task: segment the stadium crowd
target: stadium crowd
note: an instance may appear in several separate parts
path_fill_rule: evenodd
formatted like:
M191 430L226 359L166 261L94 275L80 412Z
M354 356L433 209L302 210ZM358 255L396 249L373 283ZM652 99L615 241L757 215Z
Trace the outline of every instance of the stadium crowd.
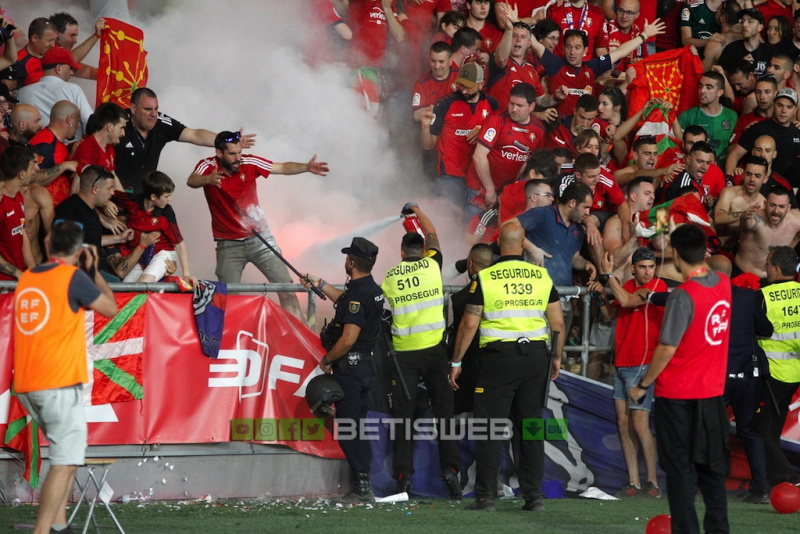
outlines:
M547 273L554 286L589 286L595 305L591 344L615 350L592 355L588 375L599 379L613 353L615 400L622 448L630 479L619 496L661 497L656 472L656 443L648 422L653 398L720 398L733 407L753 478L744 499L761 504L773 484L800 480L779 449L779 439L789 404L800 383L800 324L790 321L800 305L797 276L800 215L795 194L800 182L800 14L796 0L673 0L307 0L315 25L310 62L342 62L359 73L357 90L367 95L367 110L410 147L433 191L463 212L464 239L473 250L460 267L476 280L496 255L515 252L517 235L526 260ZM196 284L170 199L176 184L158 168L160 150L171 140L214 148L214 155L198 162L186 184L203 189L211 212L219 281L239 282L245 263L254 262L270 281L290 281L285 267L250 232L258 228L274 247L256 198L255 179L273 174L327 173L325 162L279 163L241 151L254 145L253 134L191 128L159 111L157 93L145 87L135 90L128 110L109 102L92 109L73 76L97 79L97 68L80 63L99 39L105 23L100 18L80 45L78 22L66 12L30 20L25 36L6 16L0 20L5 49L0 62L0 169L3 175L0 221L0 280L11 280L47 259L44 238L56 220L80 222L86 241L99 249L98 267L107 281L157 281L181 268L183 283ZM650 364L662 345L675 347L691 326L677 324L670 306L692 316L692 301L667 292L696 277L706 277L735 288L719 321L724 324L727 367L708 370L690 358L685 366L715 375L716 383L670 388L676 374L651 372ZM468 397L481 347L456 340L450 355L462 382L456 389L455 412L473 409ZM576 309L571 298L554 296L563 318L562 344L580 338ZM699 260L691 254L691 235L674 251L670 235L686 225L701 229L707 248ZM437 238L426 243L404 243L404 258L431 257L442 267ZM410 489L407 464L396 468L399 488ZM280 303L299 316L297 299L287 295ZM642 451L648 472L640 477L637 451ZM415 205L405 215L424 217ZM546 320L560 322L551 306ZM461 326L470 322L471 299ZM324 280L308 278L305 282L323 287ZM444 473L452 495L453 473ZM411 330L418 316L403 319ZM555 378L562 355L555 354Z

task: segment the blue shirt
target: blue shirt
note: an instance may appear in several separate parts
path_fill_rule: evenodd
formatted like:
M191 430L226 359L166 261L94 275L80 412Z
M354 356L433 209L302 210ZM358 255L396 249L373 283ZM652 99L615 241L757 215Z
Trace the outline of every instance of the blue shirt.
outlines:
M553 257L544 259L544 266L556 286L572 286L572 260L576 252L581 249L585 235L582 225L573 223L568 226L557 209L558 203L548 207L538 207L530 209L519 215L518 219L525 230L527 239Z

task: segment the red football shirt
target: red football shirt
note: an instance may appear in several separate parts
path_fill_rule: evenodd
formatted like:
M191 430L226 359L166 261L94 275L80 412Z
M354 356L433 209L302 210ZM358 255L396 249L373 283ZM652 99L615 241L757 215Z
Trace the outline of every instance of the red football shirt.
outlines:
M591 4L587 0L583 7L579 8L568 6L563 6L559 7L555 4L548 8L547 17L555 22L565 31L571 29L578 29L584 31L587 35L589 42L584 55L584 60L587 61L594 56L594 50L597 45L596 43L602 34L605 17L601 9L595 5ZM557 55L563 57L563 39L561 39L553 52Z
M178 227L177 223L169 221L166 217L149 212L127 192L115 191L113 201L117 204L125 208L127 212L127 226L138 232L160 232L162 237L155 245L154 253L162 251L175 251L175 246L183 242L183 238Z
M482 94L480 100L473 104L467 103L457 91L440 99L433 108L434 118L429 129L432 135L438 136L437 148L438 152L438 174L460 177L465 177L475 148L467 142L467 136L472 129L481 124L491 113L497 109L495 100Z
M351 0L348 14L348 24L353 32L351 62L352 67L382 67L384 60L389 33L385 15L380 0Z
M267 178L272 170L272 161L253 155L243 155L239 171L233 175L224 176L220 187L208 185L203 188L212 218L212 233L215 240L239 240L252 237L252 230L269 231L269 225L258 201L256 180L259 176ZM224 173L216 156L200 160L193 172L202 175L208 175L216 170Z
M488 94L496 99L498 103L498 109L503 111L507 110L511 89L519 83L525 82L531 84L534 88L537 98L545 93L540 78L535 66L527 62L519 64L509 57L506 66L502 69L494 70L495 66L494 62L490 62L490 74Z
M451 93L457 89L455 81L458 77L459 71L451 66L449 77L443 80L436 80L433 76L430 71L421 77L414 85L412 101L412 110L415 111L420 108L434 105L440 98Z
M415 1L405 2L405 9L408 18L422 33L427 34L431 32L434 22L436 13L444 13L452 9L451 4L449 0L423 0L421 4Z
M605 22L603 34L597 47L606 47L610 52L634 38L638 39L638 35L642 32L635 23L627 34L619 29L615 20ZM619 60L615 67L616 70L624 72L632 59L640 59L648 57L647 47L639 41L639 46L632 52Z
M649 364L658 341L664 311L663 307L650 304L643 304L635 308L623 308L615 301L615 305L618 309L618 316L615 337L615 367L628 367ZM638 286L635 279L628 280L622 288L631 293L644 286L653 292L661 292L669 290L667 286L660 278L655 278L642 286Z
M490 115L483 123L477 142L490 149L488 160L492 181L497 190L517 179L520 170L524 165L530 153L534 150L543 146L545 133L544 126L539 120L532 117L528 124L520 124L512 121L507 112L497 115ZM467 174L467 185L473 190L484 189L474 165L470 164Z
M115 148L111 145L107 145L105 149L101 148L94 135L90 135L82 139L75 150L73 158L78 164L77 168L80 175L87 165L98 165L104 167L109 171L114 172L115 168Z
M52 167L69 159L69 151L65 144L60 141L49 128L43 128L30 140L30 144L37 154L37 162L40 168L44 169ZM62 174L47 185L46 188L53 198L54 207L61 203L70 196L71 181L66 175Z
M482 40L480 50L490 55L494 53L499 43L503 36L504 32L500 30L497 26L486 20L483 27L479 32L482 36Z

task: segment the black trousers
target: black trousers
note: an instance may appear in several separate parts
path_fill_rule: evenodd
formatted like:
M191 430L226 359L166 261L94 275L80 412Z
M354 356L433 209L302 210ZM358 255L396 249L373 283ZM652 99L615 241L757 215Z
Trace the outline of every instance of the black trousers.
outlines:
M375 376L375 371L371 356L364 357L355 365L348 363L348 355L341 357L346 361L336 361L333 365L333 376L342 388L345 397L335 404L336 412L336 419L345 419L357 422L367 417L368 403L368 394ZM372 451L370 441L362 439L361 432L357 432L355 439L342 440L339 443L352 470L359 473L369 472L372 459ZM362 427L358 423L358 428Z
M668 497L673 533L690 534L699 533L700 529L694 503L696 487L701 491L706 507L703 525L705 533L729 533L725 484L726 468L725 444L728 439L728 422L722 397L698 400L669 399L659 397L655 402L657 443L659 463L666 474ZM714 427L709 430L709 423Z
M756 415L758 410L761 393L762 378L745 378L739 379L727 378L724 397L727 405L731 405L736 422L736 432L743 447L749 464L751 474L750 491L761 493L768 491L769 487L767 480L767 462L763 437L756 426Z
M780 438L788 413L791 400L800 384L783 382L771 377L767 377L761 393L761 408L756 418L757 428L763 439L766 458L767 479L772 486L784 482L796 483L798 479L797 472L787 459L780 447Z
M544 341L527 343L505 342L493 344L484 348L479 361L479 372L474 399L474 418L479 419L511 419L515 428L520 428L524 418L542 418L545 386L548 380L548 357ZM543 497L541 486L544 470L544 441L520 439L519 447L518 475L522 497L529 500ZM501 448L507 440L480 439L477 443L477 458L475 491L476 497L493 499L497 492L497 475L499 468Z
M454 436L453 426L454 402L453 392L448 383L449 363L444 345L440 344L433 347L416 351L396 352L396 359L411 398L406 396L401 380L396 375L392 389L393 412L394 418L401 418L403 422L397 425L394 443L393 472L395 477L413 474L413 440L408 438L414 436L410 426L414 416L420 379L424 382L432 406L434 417L444 423L446 435ZM460 472L460 459L458 449L458 441L454 439L438 439L438 446L441 469L451 468Z

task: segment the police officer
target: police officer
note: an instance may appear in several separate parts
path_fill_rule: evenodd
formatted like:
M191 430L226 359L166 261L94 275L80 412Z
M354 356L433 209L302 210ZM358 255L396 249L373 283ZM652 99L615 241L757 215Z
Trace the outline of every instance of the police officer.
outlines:
M359 420L366 418L368 406L368 394L375 376L373 353L379 335L384 298L380 288L375 282L371 274L378 252L378 247L364 237L354 237L350 246L342 249L342 253L346 254L345 269L350 279L344 292L335 288L322 279L306 274L305 287L316 286L334 302L335 315L322 341L328 352L320 361L320 369L326 373L333 371L333 376L339 383L344 393L344 398L336 403L336 419L356 423L355 428L360 428ZM351 491L340 502L347 503L374 502L370 481L370 470L372 455L370 443L357 432L355 438L339 442L351 469Z
M548 321L553 332L563 332L564 322L558 294L546 270L525 262L522 257L525 231L517 221L510 221L501 228L500 241L501 256L497 262L479 272L470 286L471 296L458 330L450 375L451 387L458 389L457 381L461 370L461 362L476 332L480 327L480 368L474 396L474 417L484 422L513 417L515 428L521 428L522 419L541 418L547 381L558 376L564 336L559 337L552 369L548 377L548 359L546 343L548 339ZM525 501L523 511L544 511L541 485L544 468L544 442L540 440L521 440L518 473L521 493ZM493 511L500 457L500 442L491 437L477 441L476 499L467 509Z
M446 324L444 314L444 297L441 271L442 257L435 229L431 221L416 204L410 203L404 207L403 213L417 217L425 237L416 232L405 233L401 246L401 263L387 271L381 287L392 310L392 339L397 364L396 371L400 375L395 378L392 389L393 415L401 421L395 434L393 464L394 475L398 482L398 492L411 491L410 478L413 473L413 443L410 429L415 410L419 381L424 381L435 416L447 428L450 439L439 439L439 454L442 476L451 498L460 499L462 494L458 474L460 467L458 447L452 431L453 415L453 393L448 384L448 361L443 339Z
M780 436L785 423L791 401L800 384L800 284L795 280L798 257L792 248L785 246L771 248L766 261L767 278L770 284L760 290L761 295L756 299L763 299L763 305L769 320L775 330L770 338L758 340L768 359L770 376L766 378L766 387L762 389L762 407L757 416L757 426L764 440L768 482L773 485L783 482L798 483L798 478L795 470L786 458L780 447Z

